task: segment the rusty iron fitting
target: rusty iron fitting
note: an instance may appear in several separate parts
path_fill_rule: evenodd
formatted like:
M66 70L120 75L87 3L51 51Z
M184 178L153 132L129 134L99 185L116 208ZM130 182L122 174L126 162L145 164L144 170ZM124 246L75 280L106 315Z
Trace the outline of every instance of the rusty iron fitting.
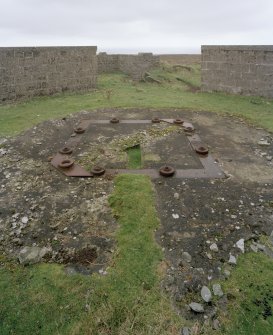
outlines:
M169 166L166 165L166 166L161 167L159 170L160 175L164 176L165 177L169 177L174 175L175 171L175 169L173 167Z

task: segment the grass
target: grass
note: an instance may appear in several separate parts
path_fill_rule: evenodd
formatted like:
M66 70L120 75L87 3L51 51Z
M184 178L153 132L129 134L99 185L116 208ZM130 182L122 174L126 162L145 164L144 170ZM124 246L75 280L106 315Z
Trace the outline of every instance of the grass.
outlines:
M161 251L154 241L153 234L159 223L156 215L152 185L148 177L131 175L126 175L115 178L115 190L109 200L120 227L116 234L117 248L112 265L107 271L107 275L82 276L80 275L68 276L64 274L62 266L47 264L25 267L3 260L0 269L0 303L1 335L14 334L62 334L69 335L84 334L139 335L178 334L183 322L173 311L169 300L160 292L160 280L158 269L162 256Z
M273 323L273 316L265 317L265 311L269 310L273 311L273 293L272 278L273 260L261 253L255 253L251 252L240 256L237 267L232 272L231 277L226 281L221 284L223 291L233 298L228 303L228 315L226 317L219 306L220 318L222 326L220 333L213 331L214 335L272 335ZM209 330L207 334L211 334L213 330Z
M128 156L128 168L131 169L139 169L142 167L141 150L140 145L136 145L136 146L128 148L126 151Z
M84 94L63 94L52 97L41 97L33 99L27 102L0 106L0 136L14 135L44 120L63 117L81 110L93 110L99 108L135 108L168 109L181 108L181 109L201 111L208 111L239 116L244 118L252 123L273 131L273 100L270 100L258 97L250 97L231 95L220 93L206 93L198 92L194 93L189 90L189 85L196 87L200 85L200 67L194 66L192 71L181 69L176 70L166 65L153 71L152 75L163 83L159 84L153 83L135 83L129 79L126 75L120 74L107 74L99 76L98 81L98 89L93 92L89 92Z

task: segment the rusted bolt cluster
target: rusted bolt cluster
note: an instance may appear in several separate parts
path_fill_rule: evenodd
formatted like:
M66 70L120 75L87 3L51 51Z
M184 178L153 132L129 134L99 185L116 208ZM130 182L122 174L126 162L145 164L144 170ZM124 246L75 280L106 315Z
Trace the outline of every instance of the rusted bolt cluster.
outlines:
M164 166L159 169L160 176L161 175L165 177L169 177L174 175L175 171L176 170L172 167L167 165Z
M154 123L159 123L162 121L158 118L156 117L151 120L153 124Z
M119 119L115 117L113 117L110 121L110 123L115 123L113 124L118 123L119 123Z
M63 148L59 150L59 153L63 154L67 154L68 155L73 153L71 152L73 152L71 148L67 147L63 147Z
M91 171L92 174L96 176L100 176L104 174L105 173L105 169L101 168L103 167L95 166Z
M205 155L207 155L209 151L210 150L206 147L201 145L201 146L196 147L195 150L198 154Z
M176 124L183 124L184 122L184 120L180 118L177 118L173 120L173 123Z
M65 159L61 161L58 165L58 167L65 169L72 167L74 165L74 161L69 159Z
M85 129L81 127L76 127L74 130L75 133L80 134L84 133L85 131Z

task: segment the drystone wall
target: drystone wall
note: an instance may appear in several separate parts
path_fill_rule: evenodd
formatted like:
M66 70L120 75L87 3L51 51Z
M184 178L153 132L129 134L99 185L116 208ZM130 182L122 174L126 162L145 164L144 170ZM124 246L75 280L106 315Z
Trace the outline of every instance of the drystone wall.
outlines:
M96 87L97 69L97 60L96 53L97 47L93 46L89 47L16 47L12 48L0 47L0 101L13 100L24 97L30 97L38 95L49 95L66 91L79 91L88 90Z
M264 96L264 97L273 98L273 46L202 46L201 69L202 91L221 91L238 94Z
M156 56L151 53L140 53L137 55L124 55L120 54L114 55L109 55L103 52L98 54L98 74L105 73L111 73L115 72L120 71L131 76L135 80L141 80L146 72L150 70L159 66L160 61L159 56Z
M200 64L201 62L201 54L161 54L160 56L159 54L160 60L161 62L165 62L169 64L174 65L178 64L183 65Z

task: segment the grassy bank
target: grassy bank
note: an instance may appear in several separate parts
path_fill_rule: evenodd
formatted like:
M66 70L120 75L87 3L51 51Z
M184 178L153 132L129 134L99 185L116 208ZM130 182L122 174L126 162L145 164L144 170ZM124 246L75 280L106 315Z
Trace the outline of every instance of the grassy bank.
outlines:
M61 266L48 264L26 267L2 260L0 270L0 303L1 335L14 334L26 335L33 334L85 334L140 335L179 334L179 330L183 321L176 316L172 310L170 302L160 291L158 269L162 256L160 250L154 241L153 234L159 223L154 206L154 196L151 183L148 177L142 176L127 175L117 177L115 184L115 190L109 201L118 220L120 227L117 232L117 248L111 268L107 269L107 275L84 276L80 275L66 276Z
M165 66L160 69L155 70L152 74L156 79L160 80L161 84L153 83L134 83L126 76L122 74L106 74L98 77L98 90L84 94L64 94L52 97L44 97L36 98L28 102L0 106L0 136L16 134L44 120L63 117L69 114L82 110L90 110L98 108L115 108L113 107L126 108L134 107L143 108L178 108L190 110L207 111L230 114L243 117L253 123L269 130L273 132L273 101L260 98L247 97L223 94L224 93L207 93L195 92L191 88L200 86L200 68L196 65L190 70L179 68L174 70L169 67Z

